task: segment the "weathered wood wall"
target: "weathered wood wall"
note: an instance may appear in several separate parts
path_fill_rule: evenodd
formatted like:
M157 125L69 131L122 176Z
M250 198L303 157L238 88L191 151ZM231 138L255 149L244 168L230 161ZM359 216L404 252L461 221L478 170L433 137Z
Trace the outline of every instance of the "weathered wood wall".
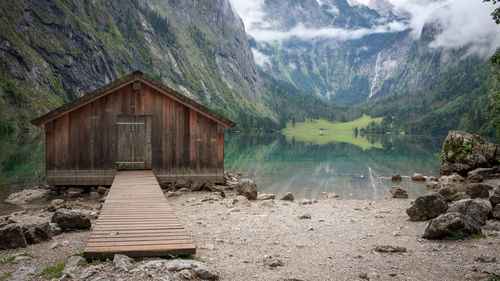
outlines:
M117 150L117 123L119 115L150 115L152 122L151 129L152 163L153 170L160 183L173 182L183 179L196 179L208 182L223 182L224 129L214 121L142 83L139 90L133 90L132 83L81 107L46 124L46 159L47 183L53 185L110 185L116 172Z

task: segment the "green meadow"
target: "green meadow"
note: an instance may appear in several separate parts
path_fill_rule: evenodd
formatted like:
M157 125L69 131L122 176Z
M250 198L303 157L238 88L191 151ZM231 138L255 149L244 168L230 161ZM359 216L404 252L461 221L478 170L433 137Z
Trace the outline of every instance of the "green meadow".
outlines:
M380 123L383 118L373 118L364 114L363 116L355 120L347 122L333 122L321 119L295 123L294 126L290 121L282 132L286 137L288 142L294 140L296 141L320 145L331 143L349 143L357 146L364 150L372 148L383 148L380 142L372 143L365 138L359 135L356 137L353 132L355 127L359 129L366 126L371 122ZM320 130L321 127L325 130Z

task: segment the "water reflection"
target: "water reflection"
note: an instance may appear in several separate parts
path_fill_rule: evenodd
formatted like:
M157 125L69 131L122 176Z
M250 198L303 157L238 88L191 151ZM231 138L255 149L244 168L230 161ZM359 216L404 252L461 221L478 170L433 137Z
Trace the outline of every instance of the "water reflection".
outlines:
M266 135L230 134L226 136L225 157L225 169L234 172L241 172L257 181L261 193L274 193L278 196L286 192L291 192L298 198L322 198L322 192L335 192L344 198L365 199L378 199L390 197L389 189L392 185L390 181L380 179L380 177L390 177L396 173L407 176L417 172L425 175L438 176L440 161L439 154L444 137L391 136L386 135L368 136L367 141L381 144L379 148L375 147L365 150L356 145L347 143L332 143L321 145L308 144L292 140L288 141L281 134ZM417 185L408 180L404 180L401 185L407 190L411 199L426 192L425 185Z
M0 214L7 214L20 208L3 202L10 194L19 191L27 187L39 184L43 179L45 165L44 156L44 141L42 137L37 137L24 136L17 138L0 138Z

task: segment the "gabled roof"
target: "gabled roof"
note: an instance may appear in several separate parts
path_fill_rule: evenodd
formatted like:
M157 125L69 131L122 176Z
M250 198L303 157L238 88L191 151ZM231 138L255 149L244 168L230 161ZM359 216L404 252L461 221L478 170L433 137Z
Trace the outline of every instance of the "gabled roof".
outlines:
M190 108L227 128L233 128L236 124L232 121L211 110L191 99L172 89L157 82L148 76L139 71L134 71L134 72L91 92L83 96L61 106L50 112L31 121L32 124L39 126L56 119L63 115L73 111L114 91L137 81L141 82L155 89L161 93Z

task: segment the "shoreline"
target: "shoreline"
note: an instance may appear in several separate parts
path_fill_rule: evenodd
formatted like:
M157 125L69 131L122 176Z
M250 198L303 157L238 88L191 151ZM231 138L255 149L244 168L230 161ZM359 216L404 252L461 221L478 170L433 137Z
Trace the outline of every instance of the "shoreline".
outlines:
M353 199L321 199L312 204L300 205L296 202L277 200L259 200L247 202L234 202L235 194L229 190L225 199L217 193L202 191L184 193L167 199L197 246L197 258L215 269L219 274L221 280L408 280L479 280L488 274L482 271L495 271L500 274L500 222L490 220L483 229L486 238L475 239L471 238L457 241L439 240L428 240L421 237L429 221L414 222L409 220L404 210L412 205L410 199L361 200ZM64 232L47 241L16 250L0 250L0 258L6 258L24 252L33 257L15 263L0 264L0 277L23 267L34 267L38 273L48 266L54 266L66 260L79 248L83 249L90 234L89 230L74 232ZM86 280L155 280L141 270L131 273L122 273L115 271L112 261L100 261L99 265L89 264L76 272L77 280L82 280L81 275L95 267L100 269ZM378 253L374 248L385 245L405 248L407 252L395 253ZM133 261L133 267L138 269L146 263L159 258L141 258ZM495 257L495 262L481 262L481 257ZM46 280L36 276L33 280ZM46 219L50 220L51 215L45 215ZM95 199L96 206L100 199ZM52 249L56 243L61 244Z

